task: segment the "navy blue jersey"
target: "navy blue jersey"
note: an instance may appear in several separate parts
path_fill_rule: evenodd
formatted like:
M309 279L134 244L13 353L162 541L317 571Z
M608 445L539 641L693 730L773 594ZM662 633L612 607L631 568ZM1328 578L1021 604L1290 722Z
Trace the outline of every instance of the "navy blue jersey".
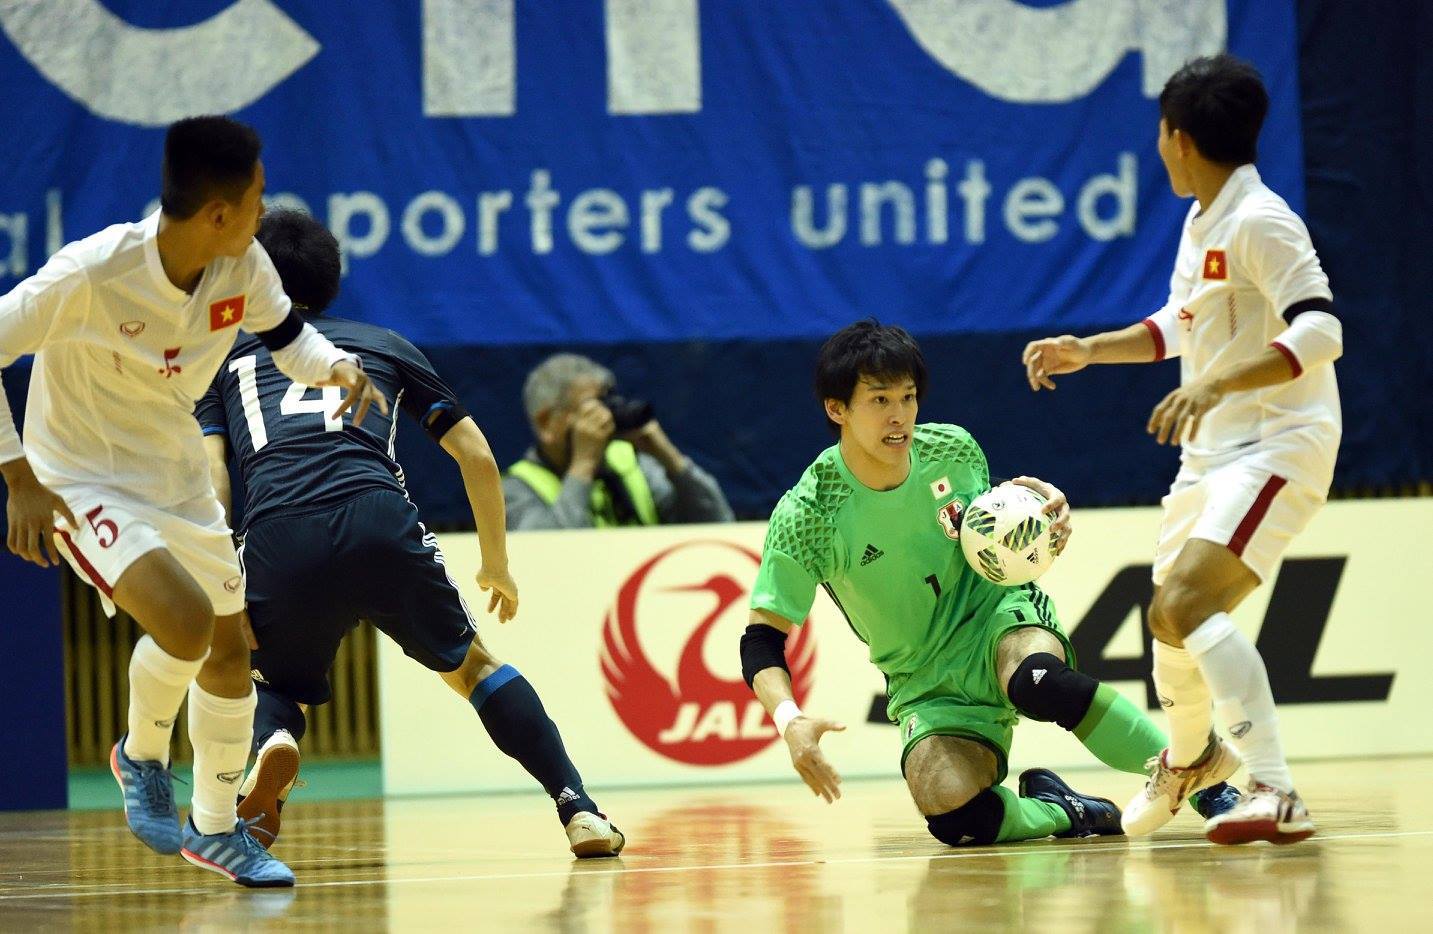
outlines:
M390 414L385 416L373 405L359 428L352 425L352 410L337 421L330 416L342 403L343 391L337 387L316 388L297 384L278 370L265 346L254 335L242 334L194 413L205 434L225 433L246 489L244 527L275 515L311 513L332 507L375 489L404 491L402 469L393 456L400 409L418 420L436 441L465 414L453 394L420 351L402 337L385 328L337 318L317 317L308 320L338 348L360 355L365 372L389 401Z

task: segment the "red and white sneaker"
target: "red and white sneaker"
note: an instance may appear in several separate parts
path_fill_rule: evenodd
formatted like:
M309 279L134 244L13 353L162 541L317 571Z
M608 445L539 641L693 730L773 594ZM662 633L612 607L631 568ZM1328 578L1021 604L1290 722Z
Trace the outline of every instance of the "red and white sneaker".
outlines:
M238 814L241 820L250 822L249 834L266 849L271 848L279 832L281 811L288 795L298 782L300 756L296 741L287 730L279 729L259 749L255 764L239 789Z
M1307 839L1316 833L1316 827L1305 805L1296 793L1283 791L1255 782L1251 786L1248 794L1232 809L1207 821L1205 827L1206 836L1211 842L1222 845L1236 845L1263 840L1277 844L1291 844Z
M1150 777L1145 786L1123 810L1122 827L1128 836L1144 836L1152 833L1169 822L1188 798L1202 789L1217 785L1230 777L1240 766L1238 754L1219 736L1211 734L1208 746L1198 760L1185 767L1172 767L1167 764L1168 748L1149 761Z

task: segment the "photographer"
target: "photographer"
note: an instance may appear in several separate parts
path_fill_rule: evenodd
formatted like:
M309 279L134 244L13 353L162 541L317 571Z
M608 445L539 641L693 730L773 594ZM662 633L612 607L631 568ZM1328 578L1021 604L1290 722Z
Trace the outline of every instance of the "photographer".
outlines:
M734 516L716 481L675 447L656 420L650 403L615 394L613 373L588 358L573 354L557 354L544 361L527 377L522 398L537 442L508 472L503 482L508 530L600 527L731 521Z

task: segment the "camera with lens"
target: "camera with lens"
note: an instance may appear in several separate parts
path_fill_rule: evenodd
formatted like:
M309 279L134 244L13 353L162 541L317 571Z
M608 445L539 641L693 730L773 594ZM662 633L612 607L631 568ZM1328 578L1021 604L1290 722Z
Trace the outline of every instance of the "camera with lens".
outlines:
M642 428L655 419L653 404L646 400L622 395L610 389L602 400L613 416L615 434L619 435Z

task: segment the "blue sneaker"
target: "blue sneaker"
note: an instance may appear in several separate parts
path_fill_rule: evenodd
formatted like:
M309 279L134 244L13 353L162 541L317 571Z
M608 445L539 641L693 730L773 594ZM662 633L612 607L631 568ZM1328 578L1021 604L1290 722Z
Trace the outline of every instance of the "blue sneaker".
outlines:
M112 748L110 760L111 770L122 791L124 808L127 824L136 837L157 853L171 855L179 853L181 849L180 824L172 788L173 776L168 767L157 761L136 761L129 759L122 749L127 733Z
M239 821L231 832L205 835L199 833L191 817L185 824L183 830L183 847L180 852L185 860L197 866L220 874L244 887L285 887L295 885L294 873L282 862L265 850L249 832L250 822Z
M1018 785L1020 797L1045 801L1060 807L1070 817L1071 828L1053 836L1076 838L1099 835L1122 835L1120 809L1110 800L1078 793L1050 770L1036 768L1027 770L1020 775Z
M1207 820L1229 812L1240 802L1242 795L1240 791L1226 782L1222 782L1217 785L1201 790L1190 797L1190 802L1195 811L1202 817Z

